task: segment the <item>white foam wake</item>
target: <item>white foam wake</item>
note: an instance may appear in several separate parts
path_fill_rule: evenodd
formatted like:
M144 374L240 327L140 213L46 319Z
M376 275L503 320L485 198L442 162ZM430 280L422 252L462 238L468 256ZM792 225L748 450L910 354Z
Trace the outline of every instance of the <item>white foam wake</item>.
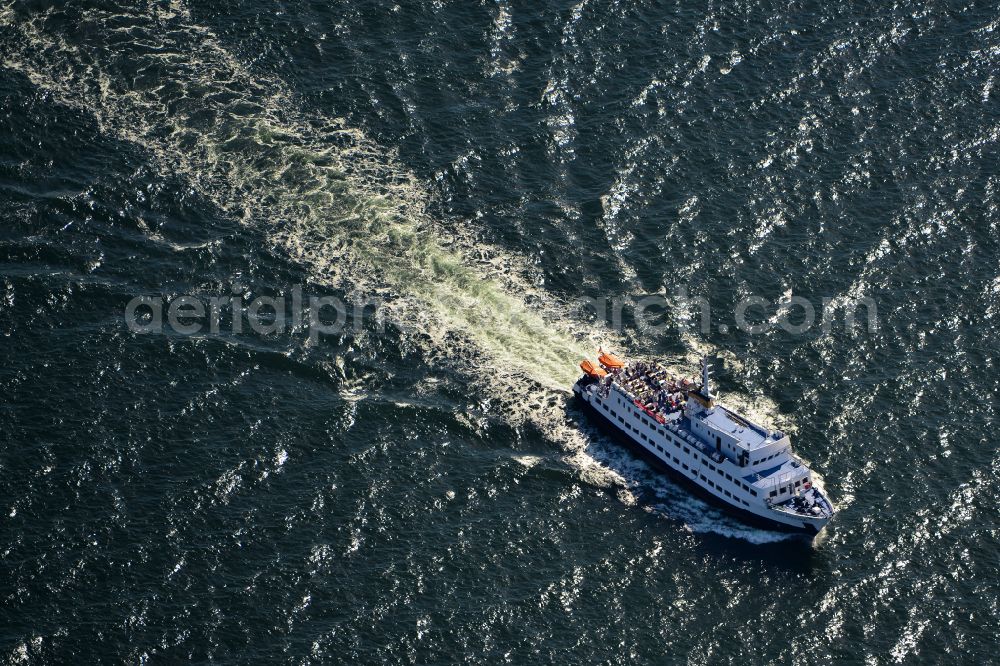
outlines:
M194 24L185 5L175 1L128 13L91 9L83 19L94 30L82 30L73 39L47 28L54 12L35 14L19 10L11 2L0 8L0 25L20 35L2 65L21 73L62 104L93 115L104 133L144 148L164 170L182 175L198 192L233 217L260 230L289 257L307 267L313 279L337 289L379 297L409 339L432 362L448 362L465 372L514 423L530 422L564 448L565 458L589 484L627 487L630 481L590 454L592 440L570 425L565 414L566 391L577 375L577 362L602 344L623 345L608 330L576 322L566 306L524 280L516 260L455 230L445 230L427 215L428 194L418 180L397 165L392 156L342 121L304 113L282 83L249 71L207 28Z

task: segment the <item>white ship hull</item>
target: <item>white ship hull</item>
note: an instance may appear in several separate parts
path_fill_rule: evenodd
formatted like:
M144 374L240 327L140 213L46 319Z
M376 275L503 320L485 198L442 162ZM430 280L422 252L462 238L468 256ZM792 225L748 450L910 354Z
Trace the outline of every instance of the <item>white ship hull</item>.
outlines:
M705 439L707 430L697 417L688 419L688 410L678 410L671 414L645 408L627 389L607 379L598 381L585 376L573 388L575 395L602 424L658 468L698 494L748 523L765 528L814 536L822 530L834 514L833 507L821 493L812 487L811 471L790 454L789 447L779 447L788 441L781 433L772 434L754 449L768 453L772 444L783 453L761 458L761 463L750 465L750 457L733 459L723 449L721 438L717 439L715 448ZM744 421L734 412L725 413L748 427L757 427Z

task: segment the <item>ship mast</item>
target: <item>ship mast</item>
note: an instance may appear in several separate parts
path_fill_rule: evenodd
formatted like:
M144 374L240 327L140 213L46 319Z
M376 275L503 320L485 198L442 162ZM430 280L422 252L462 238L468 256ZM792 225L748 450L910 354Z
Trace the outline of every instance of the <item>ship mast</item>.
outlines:
M710 367L708 357L701 357L702 382L701 393L708 400L712 400L713 398L710 387Z

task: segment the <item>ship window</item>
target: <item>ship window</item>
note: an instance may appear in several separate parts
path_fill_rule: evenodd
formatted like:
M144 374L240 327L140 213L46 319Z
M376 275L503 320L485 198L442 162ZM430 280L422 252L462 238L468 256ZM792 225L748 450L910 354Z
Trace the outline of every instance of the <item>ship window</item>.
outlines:
M730 474L726 473L725 476L729 481L733 481L733 479Z
M731 498L732 497L731 493L727 490L724 490L725 495Z
M672 456L672 460L676 463L679 463L679 459L675 456Z
M752 496L757 497L757 493L756 491L751 489L750 492Z
M709 464L708 466L711 471L716 471L716 469L714 465Z
M801 482L801 480L796 480L794 485L797 487L800 486Z
M717 471L718 475L723 476L724 474L723 470L720 467Z
M658 433L662 436L666 435L665 434L664 430L662 429L658 429Z
M672 439L672 441L675 446L675 447L679 447L680 445L678 440L674 439Z
M602 399L596 398L595 400L599 406L603 404L601 400Z
M684 452L689 454L690 453L690 449L687 447L683 447L683 450Z
M623 417L619 416L617 418L620 423L624 423L624 421Z
M648 439L646 435L645 434L641 434L641 437L643 441L648 441Z
M770 497L776 497L778 493L777 492L776 490L772 490L769 494Z
M706 477L702 474L699 474L700 478L704 481L707 481Z
M686 470L690 469L686 463L682 463L682 467Z
M658 450L662 452L663 450L662 446L658 444L657 443L656 447Z

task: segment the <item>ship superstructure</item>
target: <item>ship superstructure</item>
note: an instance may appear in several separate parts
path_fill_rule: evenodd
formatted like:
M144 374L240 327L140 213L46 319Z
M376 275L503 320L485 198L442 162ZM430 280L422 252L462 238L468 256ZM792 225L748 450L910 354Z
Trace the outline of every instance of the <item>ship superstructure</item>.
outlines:
M639 362L625 363L613 355L602 353L598 365L586 360L580 364L585 373L573 387L574 393L599 417L672 476L683 481L747 521L770 528L817 534L836 513L831 502L816 485L811 469L793 454L788 435L765 427L721 403L712 392L710 382L711 370L707 359L702 359L700 383L675 377L659 364Z

